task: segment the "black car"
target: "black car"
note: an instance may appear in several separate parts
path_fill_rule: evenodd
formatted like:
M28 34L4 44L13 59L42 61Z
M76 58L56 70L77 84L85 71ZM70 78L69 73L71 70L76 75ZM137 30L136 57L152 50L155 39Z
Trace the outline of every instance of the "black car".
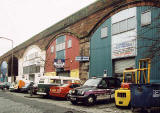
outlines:
M25 86L20 89L20 92L26 93L30 93L31 88L35 89L34 88L36 87L34 87L34 83L32 82L28 83L26 83ZM33 90L33 91L34 91L35 90Z
M92 105L93 104L98 100L106 99L107 98L111 98L111 96L113 93L114 95L115 89L119 88L121 83L120 80L120 79L112 77L103 77L99 78L96 78L88 79L84 84L82 87L76 88L72 90L69 91L69 100L70 100L72 104L77 104L78 102L82 102L88 105Z

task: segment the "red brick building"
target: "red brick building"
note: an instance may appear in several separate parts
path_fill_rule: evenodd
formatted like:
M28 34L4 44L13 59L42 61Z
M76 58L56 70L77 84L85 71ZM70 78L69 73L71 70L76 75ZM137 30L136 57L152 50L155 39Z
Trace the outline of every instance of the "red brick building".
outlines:
M54 38L53 39L48 46L46 53L45 73L46 75L59 76L64 76L75 77L79 78L79 62L75 60L76 57L80 55L80 50L79 39L72 35L68 34L63 34L65 35L61 35L57 36Z

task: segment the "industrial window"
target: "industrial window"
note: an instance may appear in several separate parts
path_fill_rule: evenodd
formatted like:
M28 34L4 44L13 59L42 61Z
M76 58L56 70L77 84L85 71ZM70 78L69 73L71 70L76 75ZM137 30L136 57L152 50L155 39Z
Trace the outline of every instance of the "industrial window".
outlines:
M35 73L39 73L40 71L40 66L32 65L24 67L23 68L23 74Z
M136 28L136 20L135 16L130 18L129 18L116 23L112 24L112 35L113 35L124 32L131 30Z
M64 42L65 42L65 36L61 36L56 39L56 44L60 44Z
M60 51L65 49L65 42L63 43L57 44L56 47L56 51Z
M124 21L120 21L119 24L119 32L123 32L127 31L127 20L122 20Z
M116 34L119 33L119 23L114 23L112 26L112 34Z
M72 46L72 40L70 40L72 39L68 40L68 48L71 48Z
M143 26L151 24L151 11L149 9L148 11L142 12L141 15L141 26Z
M55 52L54 51L54 46L52 46L51 49L51 53Z
M107 25L105 28L104 26L101 30L101 38L104 38L108 36L108 30Z
M29 67L27 66L25 67L23 67L23 74L28 74L29 72Z
M56 54L56 59L65 59L65 50L61 50L63 51L57 51Z
M40 71L40 66L36 66L36 73L39 73Z
M132 18L127 19L127 30L130 30L136 28L136 18L134 17L130 17Z

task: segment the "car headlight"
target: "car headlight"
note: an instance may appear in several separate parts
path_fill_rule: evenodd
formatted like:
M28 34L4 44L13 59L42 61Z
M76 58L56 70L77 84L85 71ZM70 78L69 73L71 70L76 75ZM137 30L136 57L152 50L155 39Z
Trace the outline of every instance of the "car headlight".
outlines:
M75 90L72 90L72 93L75 93Z
M81 91L81 95L84 95L85 91Z

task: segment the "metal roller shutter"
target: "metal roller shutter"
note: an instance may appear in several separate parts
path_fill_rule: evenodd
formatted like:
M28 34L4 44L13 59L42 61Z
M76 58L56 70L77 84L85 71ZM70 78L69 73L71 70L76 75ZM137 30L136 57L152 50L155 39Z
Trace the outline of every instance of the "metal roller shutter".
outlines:
M115 61L114 65L115 73L118 74L123 74L123 72L126 68L130 68L131 67L135 68L135 59L133 58L131 59L123 59Z

